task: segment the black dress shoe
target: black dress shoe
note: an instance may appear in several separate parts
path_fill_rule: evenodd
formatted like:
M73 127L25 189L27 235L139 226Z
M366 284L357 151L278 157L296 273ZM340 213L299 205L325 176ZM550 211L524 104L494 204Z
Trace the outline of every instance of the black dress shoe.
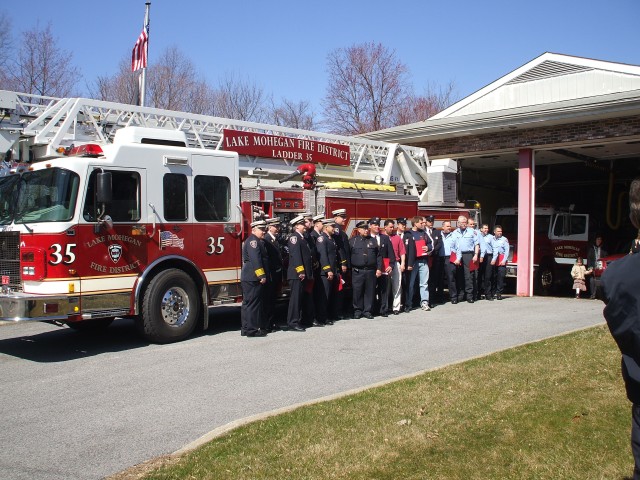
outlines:
M486 300L491 301L495 300L494 299L493 297L489 296L488 297L487 295Z
M399 315L400 313L400 311L398 310L394 310L393 313L395 315Z
M503 299L502 295L498 294L496 297L497 300L503 300Z
M385 313L381 313L380 316L383 317L388 317L388 315L385 311Z
M362 315L360 314L354 314L353 317L353 319L360 319Z
M257 331L246 334L247 337L263 337L267 336L267 332L263 330L259 329Z
M467 302L470 303L474 303L474 300L472 299L468 299Z
M370 313L364 313L363 316L368 319L372 319L374 318L372 314Z
M303 327L300 326L290 327L289 331L300 332L304 332L307 330Z
M428 303L428 307L432 309L433 307L434 309L434 304L432 303Z
M453 304L457 304L458 302L458 300L456 299L452 299L451 302Z
M411 312L412 308L411 310L411 307L407 306L404 308L404 312L407 313Z
M315 320L312 324L313 327L324 327L325 325L324 323L316 321Z
M324 324L327 325L334 325L334 321L330 320L329 320Z

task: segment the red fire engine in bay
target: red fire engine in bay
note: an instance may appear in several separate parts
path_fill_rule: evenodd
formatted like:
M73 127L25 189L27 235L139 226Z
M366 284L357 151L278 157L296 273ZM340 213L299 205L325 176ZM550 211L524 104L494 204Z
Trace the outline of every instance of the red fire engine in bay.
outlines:
M536 293L547 295L553 293L557 285L571 282L570 271L578 256L586 262L589 234L589 214L573 213L573 207L565 210L557 209L551 206L540 206L535 208L534 225L534 249L533 253L534 275L534 286ZM517 208L501 208L496 211L495 225L502 225L504 235L510 240L511 249L507 264L507 277L513 278L517 277L517 243L518 213Z
M429 162L424 149L368 140L186 113L79 98L51 98L0 90L0 151L6 152L0 178L0 320L53 322L80 330L107 327L115 317L133 317L141 333L150 341L163 343L186 339L198 324L208 327L208 307L240 301L241 242L249 234L249 224L259 216L280 217L284 222L301 212L328 213L338 208L347 208L350 232L358 219L407 217L432 214L440 221L471 212L455 199L457 166L452 160Z

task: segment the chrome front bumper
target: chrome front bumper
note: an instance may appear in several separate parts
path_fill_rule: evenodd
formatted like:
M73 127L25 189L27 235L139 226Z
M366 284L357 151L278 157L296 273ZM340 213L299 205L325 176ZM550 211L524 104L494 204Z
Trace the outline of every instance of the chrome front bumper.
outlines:
M0 321L11 321L15 322L26 321L42 321L67 320L69 315L73 312L73 304L77 305L77 299L70 297L37 296L16 292L12 293L4 293L0 294Z

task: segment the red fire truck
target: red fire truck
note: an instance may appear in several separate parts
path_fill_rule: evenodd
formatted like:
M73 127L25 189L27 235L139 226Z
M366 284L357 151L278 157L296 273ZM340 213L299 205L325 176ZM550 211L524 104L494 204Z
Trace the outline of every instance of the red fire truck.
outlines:
M0 151L6 152L0 177L0 320L17 321L47 321L81 330L106 327L117 317L133 317L141 333L152 342L173 342L189 336L197 325L208 326L208 307L240 301L241 243L248 233L250 222L261 216L280 216L284 221L302 212L325 213L337 208L348 208L350 230L356 219L434 214L439 221L470 211L461 205L439 197L431 201L427 192L451 192L451 173L431 172L425 150L353 137L346 137L220 118L79 98L54 98L0 91Z
M547 295L552 293L557 285L571 282L570 271L578 256L585 259L588 247L589 229L589 214L574 213L571 209L562 210L549 206L540 206L535 208L534 227L534 250L533 254L535 291L540 294ZM497 210L495 224L502 226L504 235L508 238L511 245L511 249L507 265L507 277L512 278L517 277L517 237L518 215L517 208L501 208Z

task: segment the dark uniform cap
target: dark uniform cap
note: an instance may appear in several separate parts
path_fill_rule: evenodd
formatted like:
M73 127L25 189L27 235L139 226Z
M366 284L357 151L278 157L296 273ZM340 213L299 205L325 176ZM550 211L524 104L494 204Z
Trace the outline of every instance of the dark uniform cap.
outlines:
M396 223L400 224L407 225L407 219L404 217L400 217L396 219Z
M299 224L303 224L305 220L305 218L303 215L299 215L290 220L289 224L293 226Z
M362 228L366 229L368 228L368 224L367 221L361 221L356 224L356 228Z
M255 221L250 224L251 227L254 228L266 229L267 225L267 223L263 220L257 220L259 221Z
M319 221L323 221L324 219L324 215L316 215L312 217L312 220L314 223Z
M346 217L347 215L346 209L342 208L343 209L337 209L332 211L332 214L335 218L335 216L339 216Z
M332 219L324 219L322 222L324 226L328 225L335 226L336 224L334 220Z
M434 221L434 216L432 215L427 215L429 216L425 216L425 220L431 223L435 222Z
M368 221L369 225L380 225L381 221L382 220L378 217L373 217Z

